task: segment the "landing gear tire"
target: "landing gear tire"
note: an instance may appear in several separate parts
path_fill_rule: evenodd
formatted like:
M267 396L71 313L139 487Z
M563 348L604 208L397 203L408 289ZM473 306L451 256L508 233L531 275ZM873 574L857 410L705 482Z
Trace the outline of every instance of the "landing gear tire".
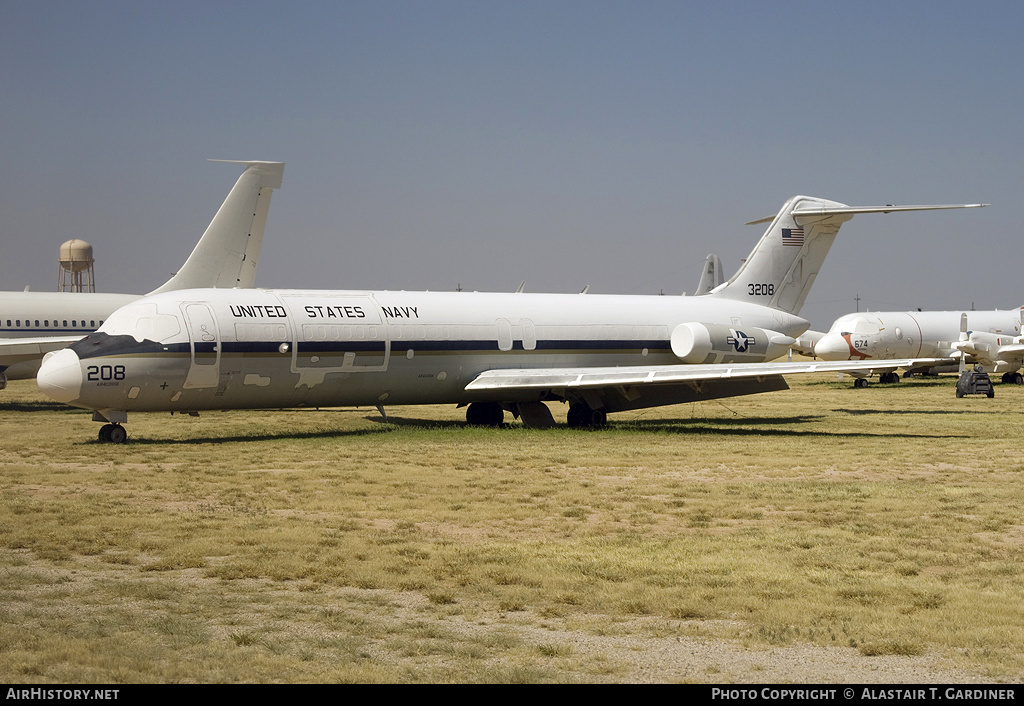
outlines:
M898 383L900 379L899 375L895 372L889 372L880 374L880 383L887 384L893 384Z
M857 378L854 382L854 388L864 388L868 387L868 380L865 378Z
M124 444L127 438L127 433L123 426L119 424L106 424L99 430L98 439L101 443L105 443Z
M585 425L585 413L590 410L586 405L580 404L574 404L569 407L567 414L567 425L573 428L578 428Z
M1003 374L1002 379L1003 384L1014 384L1019 385L1024 384L1024 377L1021 373L1017 372L1009 372Z
M474 426L483 426L496 427L501 426L504 420L504 410L499 403L491 402L477 402L469 404L466 414L467 424Z
M570 427L577 428L589 427L592 428L598 428L606 426L607 422L607 414L604 409L599 409L595 410L583 403L577 403L570 406L567 415L567 422Z

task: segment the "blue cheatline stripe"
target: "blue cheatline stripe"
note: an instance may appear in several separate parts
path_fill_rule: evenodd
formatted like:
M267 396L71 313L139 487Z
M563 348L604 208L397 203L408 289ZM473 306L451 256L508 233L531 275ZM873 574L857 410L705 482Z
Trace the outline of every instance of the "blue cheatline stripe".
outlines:
M541 351L570 350L628 350L632 349L669 350L671 346L669 341L661 340L538 340L534 350ZM413 340L391 341L392 350L437 351L499 351L497 340L467 340L445 341ZM514 339L512 350L525 350L523 341Z
M387 349L384 341L319 341L315 342L298 342L297 347L299 354L312 353L366 352L373 352L382 353ZM227 343L224 350L229 350Z
M91 337L71 346L81 358L104 357L121 355L178 354L190 355L192 344L187 342L164 344L148 340L137 342L130 336L110 336L99 334L102 338ZM513 351L531 353L569 353L638 351L642 349L658 352L671 350L670 342L661 340L538 340L535 350L526 351L521 340L513 341ZM401 355L407 350L424 353L500 353L496 340L459 340L451 341L405 340L391 342L392 355ZM298 355L342 355L346 353L361 353L384 354L387 344L383 341L317 341L298 343ZM220 342L222 355L237 354L265 354L282 355L279 347L283 344L293 345L293 341ZM196 353L207 355L215 354L217 342L195 342Z

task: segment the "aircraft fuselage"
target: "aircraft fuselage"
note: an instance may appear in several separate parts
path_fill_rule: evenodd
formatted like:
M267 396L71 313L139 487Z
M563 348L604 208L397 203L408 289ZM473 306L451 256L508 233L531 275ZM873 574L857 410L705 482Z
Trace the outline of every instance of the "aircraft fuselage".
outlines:
M900 358L947 358L956 354L962 314L967 312L969 329L976 331L1004 335L1008 338L1020 335L1020 310L979 311L881 312L864 312L845 315L834 322L829 331L814 344L815 356L825 360L884 360Z
M702 297L600 295L266 290L189 290L146 297L118 311L101 330L59 354L67 358L67 378L48 372L48 395L85 408L135 411L437 403L464 403L492 398L464 389L480 373L489 369L679 365L680 343L672 337L683 323L709 333L712 349L693 347L700 363L759 362L784 354L786 347L770 344L769 337L796 336L808 327L801 317L760 305ZM511 399L506 391L495 402L524 401L536 394L524 390ZM56 378L65 390L54 394Z

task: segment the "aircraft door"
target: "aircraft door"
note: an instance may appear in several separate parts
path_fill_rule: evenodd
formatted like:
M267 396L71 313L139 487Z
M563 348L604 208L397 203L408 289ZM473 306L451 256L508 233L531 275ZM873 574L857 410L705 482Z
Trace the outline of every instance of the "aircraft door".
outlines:
M189 334L190 348L190 367L183 388L190 389L216 387L218 383L221 345L216 320L209 305L201 303L187 303L182 306L185 315L185 319Z

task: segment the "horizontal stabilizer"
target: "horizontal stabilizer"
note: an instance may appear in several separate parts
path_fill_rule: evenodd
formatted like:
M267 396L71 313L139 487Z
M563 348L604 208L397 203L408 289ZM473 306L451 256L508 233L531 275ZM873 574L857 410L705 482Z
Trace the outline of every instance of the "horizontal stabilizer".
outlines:
M228 163L245 165L247 169L254 168L262 173L261 185L271 189L281 189L283 178L284 162L261 161L257 160L253 161L237 160L209 159L207 161L223 163Z
M817 216L840 215L852 215L872 213L885 213L914 211L960 209L985 207L991 204L978 203L975 204L910 205L904 206L896 206L891 204L875 207L852 207L848 206L834 207L798 208L791 212L793 216ZM775 219L775 215L745 223L745 225L756 225L770 222Z
M869 207L857 207L821 198L798 195L789 199L776 216L751 223L771 223L762 237L736 273L726 282L713 289L707 296L766 306L796 315L802 307L841 226L858 214L970 208L982 207L987 204L955 204L898 206L891 204Z
M915 211L978 208L985 207L990 204L960 204L895 206L890 204L882 207L853 207L831 208L799 208L792 211L794 216L848 215L872 213L883 213Z

